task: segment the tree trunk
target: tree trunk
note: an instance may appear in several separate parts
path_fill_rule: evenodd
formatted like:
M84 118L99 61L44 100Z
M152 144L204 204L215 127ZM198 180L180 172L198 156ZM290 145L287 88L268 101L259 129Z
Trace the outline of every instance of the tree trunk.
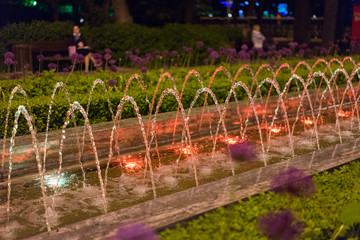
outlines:
M109 17L110 11L110 0L103 0L102 4L102 8L105 16L108 17Z
M112 4L114 12L115 20L118 23L126 23L133 22L133 19L131 15L130 14L126 0L112 0Z
M331 44L335 42L336 35L337 17L338 4L339 0L326 0L325 3L324 19L323 28L323 38L322 45L325 47L329 47Z
M295 7L295 11L294 32L294 41L298 42L299 43L308 43L310 34L309 33L309 28L311 21L310 16L311 18L311 1L309 0L296 0Z
M185 8L184 19L185 23L190 24L193 22L194 8L194 1L192 0L186 0L185 3Z
M53 14L53 21L58 21L59 19L59 14L58 10L59 8L60 0L54 0L52 1L51 2L51 6Z

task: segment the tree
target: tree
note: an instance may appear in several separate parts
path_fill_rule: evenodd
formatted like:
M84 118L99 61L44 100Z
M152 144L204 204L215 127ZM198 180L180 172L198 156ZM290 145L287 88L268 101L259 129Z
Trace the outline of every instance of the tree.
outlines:
M130 14L127 2L126 0L112 0L112 4L115 18L115 21L118 23L124 23L133 22L133 19L131 15Z
M324 19L323 32L323 39L322 44L324 47L328 47L335 41L336 35L337 18L338 4L339 0L326 0L325 3Z
M310 36L309 32L309 28L311 21L310 16L311 18L311 4L310 0L296 0L295 5L295 12L294 33L294 41L301 43L308 42L309 42L309 36Z

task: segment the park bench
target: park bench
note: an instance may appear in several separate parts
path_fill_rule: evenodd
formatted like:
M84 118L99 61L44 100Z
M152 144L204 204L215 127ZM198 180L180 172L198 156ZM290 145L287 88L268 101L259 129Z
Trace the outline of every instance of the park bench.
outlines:
M60 61L70 61L70 57L68 55L68 41L39 41L35 42L31 42L30 44L25 44L13 45L12 49L15 55L15 58L18 62L20 69L27 64L31 65L28 70L30 71L38 69L38 65L37 54L44 54L44 61L42 61L42 65L46 60L47 62L51 61L56 62L55 55L60 53L61 57ZM43 66L40 67L43 69Z

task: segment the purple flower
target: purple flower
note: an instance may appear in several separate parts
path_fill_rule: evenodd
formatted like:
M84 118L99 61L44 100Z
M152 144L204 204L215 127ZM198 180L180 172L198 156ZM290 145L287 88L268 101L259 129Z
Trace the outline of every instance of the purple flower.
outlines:
M236 53L236 49L232 48L228 48L230 49L227 49L227 52L228 56L236 56L237 52Z
M14 65L18 65L18 61L14 60Z
M160 55L160 51L158 50L154 50L153 53L153 55L158 56Z
M229 145L229 149L232 159L239 162L250 161L256 158L256 151L255 147L247 142L237 142L237 143Z
M110 87L114 87L116 84L115 80L111 79L109 79L108 82L108 84Z
M9 66L14 64L14 62L11 58L7 58L4 60L4 64Z
M300 49L304 49L308 47L308 44L306 43L302 43L299 47Z
M14 59L15 56L14 53L13 53L9 51L5 53L4 56L5 60L7 58Z
M197 47L203 47L204 45L205 44L201 41L197 41L196 44Z
M99 53L94 53L93 56L95 60L101 60L102 59L102 55Z
M71 60L73 64L77 64L78 62L78 55L75 51L75 53L71 55Z
M326 48L322 47L320 49L321 54L325 55L329 52L328 51Z
M117 72L118 69L117 68L115 65L111 65L110 67L110 71L115 72Z
M219 47L220 56L221 55L225 55L226 54L226 50L225 47Z
M142 67L141 70L142 73L147 73L147 68L146 67Z
M101 67L103 65L103 61L100 59L95 59L96 65L96 67Z
M171 51L171 53L172 56L177 56L178 54L179 53L175 50Z
M57 65L55 63L52 63L48 64L49 71L50 70L52 70L57 68Z
M304 49L300 49L299 51L299 55L302 57L303 57L305 53Z
M124 52L126 53L125 54L129 56L132 55L132 51L128 50Z
M271 191L276 193L283 194L290 196L301 197L310 197L315 194L316 190L316 186L312 179L312 177L307 175L304 171L294 168L290 169L280 173L275 177L273 179L271 183Z
M116 64L115 63L115 60L113 59L111 60L109 60L109 64L112 65Z
M304 230L304 223L300 221L295 218L291 211L287 210L279 212L272 212L262 215L258 220L258 226L260 231L266 236L270 239L283 240L293 240L298 238Z
M135 49L135 53L138 54L140 54L141 50L139 49Z
M60 54L56 54L55 56L54 54L54 58L57 60L60 60L61 59L61 55Z
M108 60L111 59L112 56L108 53L107 53L105 54L104 55L104 59Z
M183 46L183 50L187 53L191 53L193 49L191 47Z
M112 52L110 48L106 48L104 49L105 53L110 54Z
M72 70L73 66L71 65L67 68L70 70Z
M167 50L163 50L162 53L163 56L167 56L169 53L169 51Z
M289 44L288 44L291 49L296 49L294 48L298 47L299 44L296 42L289 42Z
M112 237L111 240L156 240L158 239L154 231L151 229L141 224L139 224L135 223L124 227L119 228L119 229L115 236Z
M147 53L146 52L145 59L146 57L147 61L150 61L154 59L152 55L153 54Z
M248 50L248 46L245 44L244 43L241 47L241 49L245 51Z
M63 67L63 72L69 72L69 69L65 67L64 69Z
M215 59L219 58L219 54L215 51L212 51L209 56L210 59Z
M84 63L85 62L85 58L83 54L78 54L77 59L78 63Z
M212 48L207 48L207 51L210 53L214 51Z
M44 55L40 54L37 55L37 60L39 61L43 61L44 59Z

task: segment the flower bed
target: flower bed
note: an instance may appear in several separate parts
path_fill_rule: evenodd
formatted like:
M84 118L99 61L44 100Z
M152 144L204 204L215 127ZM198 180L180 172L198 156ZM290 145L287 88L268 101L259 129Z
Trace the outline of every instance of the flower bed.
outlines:
M269 228L273 230L280 227L281 231L286 231L285 226L292 228L294 232L301 230L301 239L330 239L341 229L339 236L343 239L359 236L360 232L359 227L360 220L357 214L359 209L360 197L360 162L354 162L340 168L331 172L326 172L312 176L316 186L316 194L309 198L289 197L271 192L262 193L240 202L234 206L227 208L219 208L213 212L200 217L187 223L186 228L179 225L174 229L161 232L161 239L263 239L267 239L259 228L259 223L271 213L274 221L270 221ZM273 215L281 213L283 218L277 217ZM289 224L290 220L294 220L293 224ZM350 206L350 213L347 212Z

